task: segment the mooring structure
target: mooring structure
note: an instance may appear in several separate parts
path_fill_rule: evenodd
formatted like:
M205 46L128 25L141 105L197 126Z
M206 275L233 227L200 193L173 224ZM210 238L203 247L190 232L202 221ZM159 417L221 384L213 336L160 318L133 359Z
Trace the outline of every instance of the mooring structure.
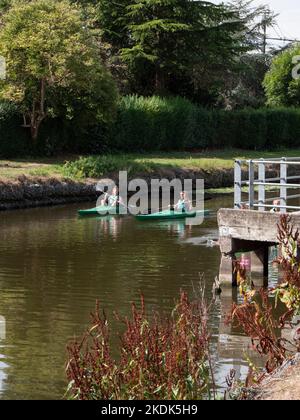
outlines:
M282 213L290 213L295 227L300 229L300 157L290 158L267 159L235 160L234 183L234 206L230 209L220 209L218 213L219 239L221 254L222 253L219 277L222 285L237 285L234 273L234 263L237 253L245 252L251 252L251 270L260 273L266 284L268 276L269 256L270 247L278 244L278 225Z

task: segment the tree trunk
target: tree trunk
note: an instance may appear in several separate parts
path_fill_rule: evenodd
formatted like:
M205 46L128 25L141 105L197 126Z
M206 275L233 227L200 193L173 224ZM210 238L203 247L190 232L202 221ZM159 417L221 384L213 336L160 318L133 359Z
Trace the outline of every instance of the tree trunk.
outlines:
M155 80L155 93L159 95L161 95L164 93L165 89L165 77L164 73L158 65L156 69Z
M39 101L33 103L33 105L30 119L30 123L28 126L30 129L31 133L31 137L34 143L36 143L38 138L39 133L39 129L42 122L46 117L45 104L46 84L45 79L41 79L40 92L40 96Z
M37 125L31 125L30 129L31 131L31 137L34 143L36 143L38 138L39 130L39 126Z

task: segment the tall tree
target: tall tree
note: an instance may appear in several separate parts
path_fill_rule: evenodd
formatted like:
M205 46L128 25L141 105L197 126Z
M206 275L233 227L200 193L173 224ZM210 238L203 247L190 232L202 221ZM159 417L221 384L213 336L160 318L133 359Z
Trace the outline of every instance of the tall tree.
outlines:
M24 127L30 128L32 139L37 140L41 124L48 117L59 115L74 119L85 114L81 121L96 121L110 118L112 114L117 95L114 82L100 61L98 49L90 32L85 26L82 20L80 11L66 0L57 1L53 0L19 0L13 4L3 18L3 25L0 31L0 55L5 56L7 68L7 78L0 83L0 98L9 100L17 103L24 117Z
M266 54L266 45L267 41L266 34L267 29L276 25L276 19L278 15L273 12L270 8L269 5L263 4L257 6L254 4L254 0L231 0L229 7L244 23L244 31L243 35L244 43L252 50L254 50L258 53Z
M244 23L244 29L241 37L246 49L250 51L240 56L231 70L224 74L224 79L223 89L220 93L222 103L229 109L248 106L257 107L264 105L266 99L262 84L265 74L269 69L272 58L272 54L267 48L267 43L266 34L269 27L276 25L276 19L277 15L272 12L268 5L262 5L256 6L253 0L232 0L229 6L232 11L235 12Z
M204 63L217 66L222 63L223 67L228 66L243 49L239 35L244 28L244 24L234 11L223 5L216 5L207 1L177 0L121 0L115 1L99 0L98 7L100 25L103 31L103 35L114 47L117 52L128 65L129 69L134 75L136 86L148 84L150 89L145 93L159 93L170 90L170 86L174 85L174 80L190 75L195 66Z

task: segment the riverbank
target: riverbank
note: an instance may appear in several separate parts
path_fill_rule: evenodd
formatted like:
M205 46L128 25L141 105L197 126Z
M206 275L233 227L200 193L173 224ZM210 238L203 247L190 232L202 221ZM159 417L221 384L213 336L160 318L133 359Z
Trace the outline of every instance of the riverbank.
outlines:
M291 360L287 360L282 367L281 367L274 373L265 379L259 388L254 390L253 395L254 400L300 400L300 353L297 353Z
M18 209L25 208L95 200L97 196L96 186L100 179L108 178L118 182L118 174L120 170L127 170L130 178L143 178L150 184L152 178L159 179L165 178L169 180L178 179L205 179L205 190L210 190L210 195L216 195L220 192L224 192L226 188L232 188L234 180L234 158L257 158L263 155L257 152L234 150L194 153L179 153L152 155L122 155L84 158L83 162L76 156L66 156L54 159L0 160L0 210ZM265 157L291 156L299 154L298 150L284 150L280 152L272 152L264 153ZM272 170L268 175L277 175Z

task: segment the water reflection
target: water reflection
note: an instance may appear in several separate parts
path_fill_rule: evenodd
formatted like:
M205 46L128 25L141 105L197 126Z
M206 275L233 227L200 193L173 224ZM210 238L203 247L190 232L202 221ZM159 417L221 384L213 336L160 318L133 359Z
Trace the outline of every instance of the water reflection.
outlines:
M105 239L109 237L110 238L114 241L117 241L119 237L122 233L122 225L123 221L124 221L122 217L107 216L102 218L100 217L95 219L93 219L97 221L96 225L97 233L98 234L100 238Z
M39 399L60 398L64 393L66 385L64 369L66 356L65 349L67 341L85 330L96 300L98 298L110 316L115 309L122 315L128 314L131 301L138 301L142 290L149 308L168 314L181 288L193 295L193 285L199 283L199 275L205 272L206 294L210 300L212 287L220 262L219 249L199 245L202 238L215 237L217 230L215 218L207 218L202 226L187 227L183 221L152 223L137 222L133 217L110 217L91 219L77 219L77 204L61 207L2 213L0 217L0 313L7 320L5 339L0 340L0 398L5 399L22 398ZM216 358L218 383L222 384L229 366L239 366L243 375L247 365L239 341L240 333L224 329L223 322L230 300L225 296L214 307L211 319L214 354ZM209 207L214 209L231 204L231 196L227 203L218 199L209 203ZM117 325L112 322L112 333L117 337Z
M4 317L2 316L0 316L0 341L3 340L5 340L6 336L6 321Z

